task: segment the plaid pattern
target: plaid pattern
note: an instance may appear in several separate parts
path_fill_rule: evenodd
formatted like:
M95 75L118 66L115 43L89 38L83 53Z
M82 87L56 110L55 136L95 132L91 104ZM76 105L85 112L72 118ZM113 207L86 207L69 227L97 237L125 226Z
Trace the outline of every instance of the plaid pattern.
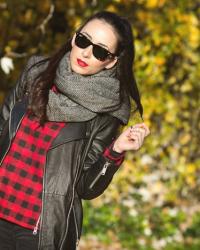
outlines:
M116 166L120 166L122 163L124 159L125 154L124 153L120 153L113 151L113 147L114 141L110 146L106 148L103 154L104 156L105 157L112 161L113 161Z
M25 115L18 131L17 132L9 151L6 156L0 168L0 218L2 218L27 228L33 229L37 222L41 211L42 197L43 173L43 168L45 164L47 151L53 140L58 134L60 130L64 127L65 123L47 122L42 128L37 121L27 115Z
M46 154L53 140L65 125L65 123L55 122L47 122L42 128L37 121L27 115L25 115L18 130L9 150L0 167L0 218L2 218L26 228L32 229L36 226L41 210L42 201L43 169L46 159ZM124 158L124 154L119 154L113 151L111 146L105 149L104 156L115 163L117 167L121 164ZM57 90L54 86L53 91L56 92Z

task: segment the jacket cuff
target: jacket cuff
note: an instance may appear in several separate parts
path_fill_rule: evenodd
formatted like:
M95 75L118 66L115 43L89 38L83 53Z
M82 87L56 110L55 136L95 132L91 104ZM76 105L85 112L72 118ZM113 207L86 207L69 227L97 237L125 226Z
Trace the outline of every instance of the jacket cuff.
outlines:
M120 166L124 159L125 155L124 151L123 153L119 153L113 150L113 147L114 141L110 146L106 148L103 155L109 160L113 162L116 166Z

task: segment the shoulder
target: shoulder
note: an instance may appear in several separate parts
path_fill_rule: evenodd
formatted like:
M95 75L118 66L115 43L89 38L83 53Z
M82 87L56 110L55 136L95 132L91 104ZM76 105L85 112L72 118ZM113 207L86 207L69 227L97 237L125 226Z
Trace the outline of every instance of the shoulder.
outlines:
M29 58L25 67L25 70L29 76L29 77L33 75L37 74L43 70L47 67L49 61L48 57L43 56L39 56L35 55Z
M26 87L25 86L26 91L31 92L31 88L33 83L36 78L41 72L45 70L48 65L49 60L48 57L43 56L39 56L36 55L32 56L28 59L24 69L23 72L24 77L23 78L25 81L25 83L24 83Z
M39 63L37 62L41 62L47 59L47 57L39 55L34 55L30 57L29 58L27 61L27 67L29 67L34 66L32 65Z
M103 114L100 114L95 117L91 122L90 120L90 133L98 137L106 138L107 137L115 137L118 133L120 126L122 125L120 120L117 118L107 113Z

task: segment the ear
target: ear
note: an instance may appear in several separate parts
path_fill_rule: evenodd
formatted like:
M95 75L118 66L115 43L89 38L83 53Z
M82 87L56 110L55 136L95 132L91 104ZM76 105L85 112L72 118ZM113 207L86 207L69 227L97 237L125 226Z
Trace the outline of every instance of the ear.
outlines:
M117 63L118 59L116 56L115 58L113 58L107 65L106 63L105 69L110 69L111 68Z
M75 33L72 38L71 42L71 46L74 47L75 43L76 33Z

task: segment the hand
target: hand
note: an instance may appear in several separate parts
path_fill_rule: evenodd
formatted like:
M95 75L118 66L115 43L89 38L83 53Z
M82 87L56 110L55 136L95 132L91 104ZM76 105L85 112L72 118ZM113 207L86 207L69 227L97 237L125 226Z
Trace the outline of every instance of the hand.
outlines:
M128 128L123 132L120 135L116 140L113 146L113 150L119 153L123 153L124 151L131 150L138 150L142 145L145 137L149 135L150 133L150 131L148 127L143 123L138 123L140 124L137 124Z

